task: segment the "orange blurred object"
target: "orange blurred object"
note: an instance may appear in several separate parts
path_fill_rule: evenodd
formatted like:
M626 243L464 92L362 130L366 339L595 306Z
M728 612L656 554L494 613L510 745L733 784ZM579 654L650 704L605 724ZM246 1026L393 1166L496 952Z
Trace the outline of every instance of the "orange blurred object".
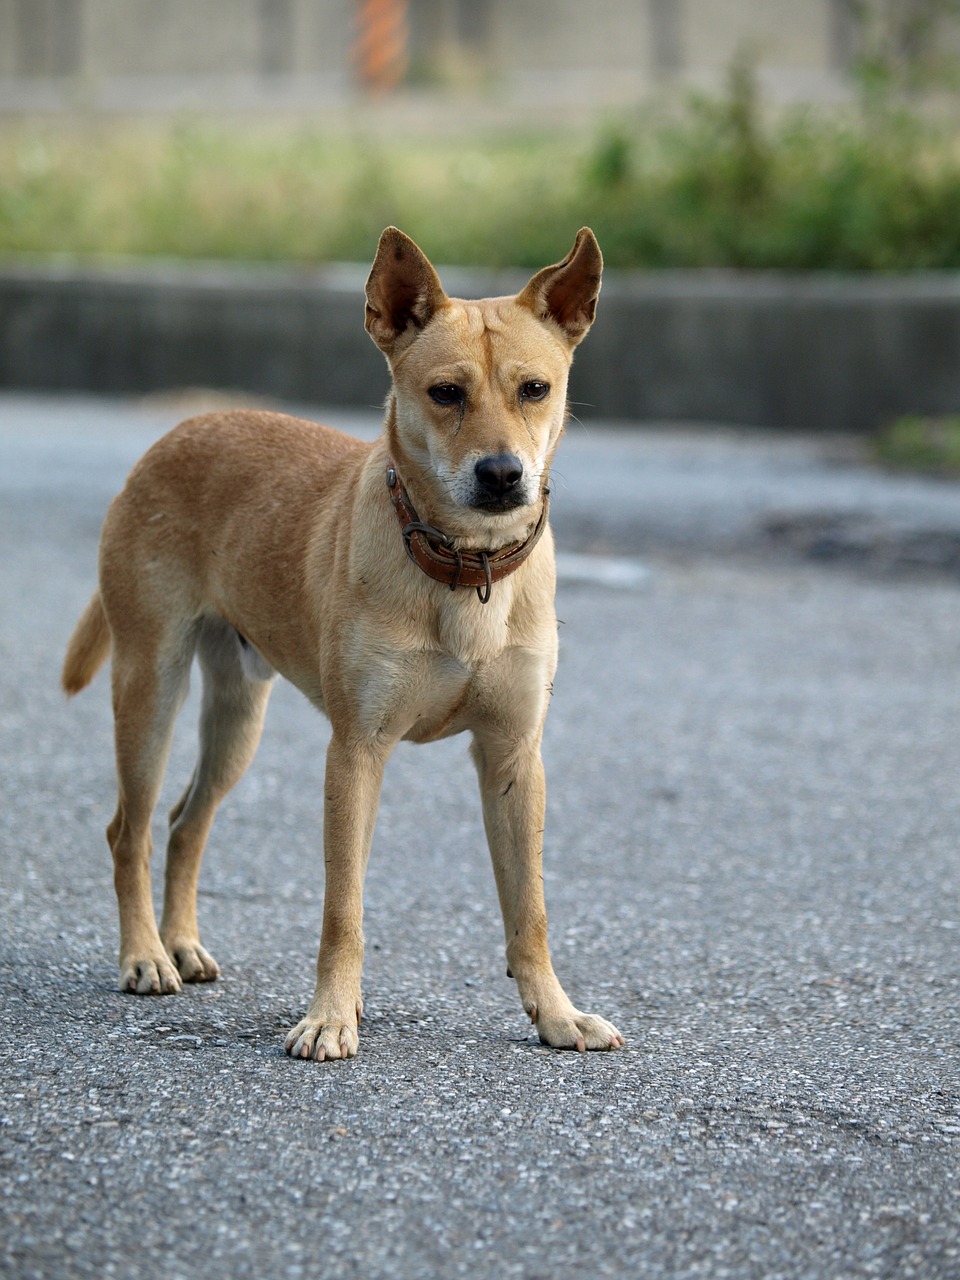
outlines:
M359 0L357 15L358 34L354 50L354 63L359 81L372 96L381 96L393 90L403 81L408 65L408 0Z

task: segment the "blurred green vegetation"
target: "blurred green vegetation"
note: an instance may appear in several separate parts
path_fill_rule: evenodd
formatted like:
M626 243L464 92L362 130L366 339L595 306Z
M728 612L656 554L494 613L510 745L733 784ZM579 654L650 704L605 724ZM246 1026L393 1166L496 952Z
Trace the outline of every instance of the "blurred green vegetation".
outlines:
M927 417L909 415L901 418L880 432L873 442L873 452L878 462L894 469L946 477L960 477L960 416Z
M314 263L329 260L369 261L381 228L394 222L418 240L436 262L535 267L563 255L579 225L593 226L611 268L714 267L886 271L960 267L960 138L957 128L881 93L866 94L858 107L766 114L747 64L734 66L725 96L690 100L682 108L647 110L580 132L388 138L303 127L287 129L180 121L165 127L103 124L60 130L50 125L6 124L0 133L0 256L57 255L81 259L134 255Z

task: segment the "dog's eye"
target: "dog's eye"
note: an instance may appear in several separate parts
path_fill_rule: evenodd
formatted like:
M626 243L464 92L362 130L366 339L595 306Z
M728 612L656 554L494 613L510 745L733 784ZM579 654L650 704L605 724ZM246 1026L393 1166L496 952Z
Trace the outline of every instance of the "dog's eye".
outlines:
M454 406L458 407L463 405L465 401L465 393L463 388L455 384L439 384L429 388L428 393L436 404L446 407Z
M545 382L536 380L532 380L521 385L520 392L520 399L525 400L540 401L546 397L549 391L549 385Z

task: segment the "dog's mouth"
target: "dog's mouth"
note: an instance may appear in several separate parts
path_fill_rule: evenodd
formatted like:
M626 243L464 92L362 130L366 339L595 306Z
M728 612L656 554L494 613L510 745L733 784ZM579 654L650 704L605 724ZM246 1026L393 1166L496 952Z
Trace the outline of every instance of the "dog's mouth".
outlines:
M471 509L489 514L501 514L515 511L519 508L529 505L525 495L517 493L508 493L497 496L482 493L475 496L470 505Z

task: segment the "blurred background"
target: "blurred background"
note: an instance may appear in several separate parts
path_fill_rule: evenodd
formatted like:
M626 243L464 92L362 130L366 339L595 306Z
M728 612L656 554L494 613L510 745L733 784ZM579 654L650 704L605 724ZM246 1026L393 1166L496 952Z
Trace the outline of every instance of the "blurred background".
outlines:
M627 103L666 85L711 87L744 42L757 46L772 92L781 100L845 97L851 73L863 57L891 56L899 61L929 61L943 34L936 28L950 6L925 0L658 0L597 0L590 7L563 0L283 0L5 0L0 11L4 104L15 110L75 107L82 93L88 108L117 111L340 106L358 83L369 89L466 88L483 90L539 110Z
M441 261L526 266L553 259L582 221L595 225L612 267L727 266L880 269L957 266L960 261L960 166L953 106L960 68L960 5L950 0L535 0L0 0L0 253L122 253L289 260L369 259L374 235L391 220L424 240Z
M953 272L960 266L960 2L953 0L523 0L0 0L0 262L9 284L0 286L0 335L21 354L0 356L0 385L56 385L56 373L31 371L22 323L23 305L8 272L150 261L276 263L307 271L329 263L369 263L381 228L394 222L418 240L435 262L491 269L532 268L562 257L579 225L593 225L612 271L748 271L877 276ZM960 326L954 281L947 291L892 365L882 332L866 335L882 364L845 389L812 362L809 380L835 408L798 399L786 384L742 403L735 396L646 399L642 390L598 406L606 414L871 429L901 411L945 412L960 404ZM876 293L839 324L844 334L884 308ZM315 388L253 378L261 390L315 395ZM770 327L765 311L750 320L738 350ZM669 352L643 375L674 378ZM799 336L827 328L829 349L838 337L817 313ZM695 380L695 352L674 377L678 385ZM664 328L657 315L636 322L647 339ZM917 388L904 387L900 364L917 363ZM761 383L754 371L734 369L728 381ZM850 351L844 367L863 366L866 354ZM925 334L943 320L933 348ZM724 343L703 333L700 348Z

